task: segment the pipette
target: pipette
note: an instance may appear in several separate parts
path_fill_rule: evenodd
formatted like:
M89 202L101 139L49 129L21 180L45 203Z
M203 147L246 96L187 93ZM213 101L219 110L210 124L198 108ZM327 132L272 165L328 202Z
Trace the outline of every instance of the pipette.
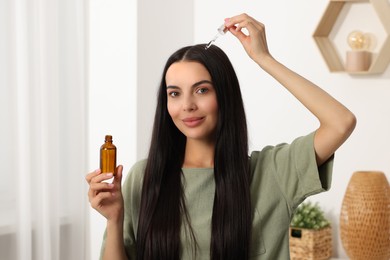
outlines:
M220 26L217 30L218 32L210 42L205 46L205 50L206 50L216 41L219 36L221 36L225 35L225 34L228 30L228 29L224 24Z

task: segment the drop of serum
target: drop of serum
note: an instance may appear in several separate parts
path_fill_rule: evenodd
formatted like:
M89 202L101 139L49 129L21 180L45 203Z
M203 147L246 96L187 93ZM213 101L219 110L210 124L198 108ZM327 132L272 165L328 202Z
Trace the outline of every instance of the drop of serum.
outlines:
M218 31L218 32L209 43L205 46L205 50L206 50L217 40L219 36L221 36L225 35L228 30L228 29L224 24L222 25L217 29Z

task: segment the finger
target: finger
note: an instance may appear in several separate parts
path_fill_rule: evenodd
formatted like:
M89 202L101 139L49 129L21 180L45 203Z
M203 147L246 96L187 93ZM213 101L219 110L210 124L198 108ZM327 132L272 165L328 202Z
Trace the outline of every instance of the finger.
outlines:
M90 203L91 203L91 202L96 195L94 191L90 189L88 191L88 199Z
M110 187L109 186L105 187L102 185L98 185L101 183L95 183L91 182L88 192L88 197L90 202L98 193L108 189L110 189Z
M88 183L90 183L92 179L93 178L97 176L101 173L101 170L100 169L96 169L96 170L86 175L85 178Z
M91 179L91 183L97 183L111 179L113 177L113 173L102 173L95 176Z
M249 36L245 35L242 31L237 31L235 26L233 26L229 28L229 30L235 37L239 39L240 42L244 42L247 38Z
M91 206L96 209L100 208L103 204L109 200L114 196L113 193L109 192L101 192L90 201Z
M240 24L244 22L251 22L255 21L255 22L257 21L248 15L244 13L242 14L225 19L225 26L229 27Z
M247 27L248 25L248 21L243 21L239 23L238 23L234 26L236 26L236 31L241 31L242 29Z
M93 192L100 193L98 192L107 191L113 189L114 185L115 184L109 183L102 182L98 183L92 183L90 186L90 190Z
M237 31L241 31L245 28L249 34L249 35L246 36L255 36L258 34L259 34L264 31L264 25L260 23L255 23L251 21L244 21L234 26L236 27L235 30Z
M249 29L247 30L249 31L253 31L257 29L261 31L263 27L264 29L264 25L250 16L244 13L230 18L226 18L225 21L225 26L229 28L233 26L236 26L236 30L239 31L243 28Z
M99 174L95 175L94 173L93 177L89 181L89 186L88 197L90 202L101 190L99 189L106 187L109 189L112 189L111 185L107 186L104 186L110 183L105 182L103 181L112 178L112 174L111 173L105 174L107 173L101 174L100 174L100 170L96 170ZM102 186L97 185L95 184L100 184L101 182Z
M257 37L261 35L264 35L265 38L265 28L264 24L260 23L252 24L254 23L249 23L246 28L248 31L250 35Z
M121 184L123 173L123 167L124 166L120 165L116 168L116 175L115 175L112 183L115 184L116 187L117 185L120 190Z
M228 27L232 26L241 22L249 18L246 17L248 17L247 14L244 13L242 14L230 17L226 19L225 20L225 25Z

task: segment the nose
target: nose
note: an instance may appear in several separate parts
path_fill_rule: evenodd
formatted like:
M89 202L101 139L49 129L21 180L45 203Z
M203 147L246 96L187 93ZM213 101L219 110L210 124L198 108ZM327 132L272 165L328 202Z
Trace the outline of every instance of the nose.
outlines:
M183 110L186 111L193 111L197 109L196 103L193 96L188 96L184 99L183 106Z

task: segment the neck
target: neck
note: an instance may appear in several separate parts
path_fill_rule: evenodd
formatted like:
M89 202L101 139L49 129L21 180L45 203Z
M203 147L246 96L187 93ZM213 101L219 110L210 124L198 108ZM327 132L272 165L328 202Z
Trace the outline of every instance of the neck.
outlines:
M184 163L183 164L183 168L214 168L214 162L215 142L206 142L197 140L187 139L186 143Z

